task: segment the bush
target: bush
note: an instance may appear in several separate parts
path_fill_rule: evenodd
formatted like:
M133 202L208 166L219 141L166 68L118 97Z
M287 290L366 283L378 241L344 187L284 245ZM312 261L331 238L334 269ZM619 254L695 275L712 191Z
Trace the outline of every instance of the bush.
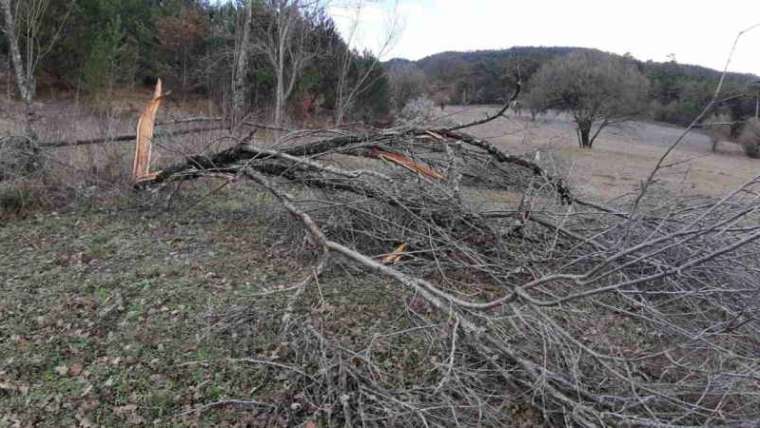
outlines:
M18 216L22 216L33 210L38 209L44 206L44 196L40 190L25 182L15 182L9 181L0 183L0 218Z
M43 161L39 148L34 141L24 137L13 137L0 138L0 180L5 180L27 176L41 169Z
M723 113L721 114L717 114L706 120L703 125L707 135L710 137L712 144L712 150L713 152L717 151L718 145L720 142L733 140L731 133L731 128L732 118L727 114Z
M399 119L403 124L416 125L426 124L435 120L436 116L436 106L433 100L432 100L426 96L421 96L410 101L406 104L399 114Z
M754 159L760 159L760 120L755 118L748 120L743 129L739 140L747 156Z

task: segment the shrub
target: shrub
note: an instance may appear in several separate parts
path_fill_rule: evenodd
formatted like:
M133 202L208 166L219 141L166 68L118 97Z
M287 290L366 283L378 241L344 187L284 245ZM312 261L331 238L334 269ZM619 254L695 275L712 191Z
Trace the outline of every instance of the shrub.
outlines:
M43 160L39 149L34 141L24 137L6 137L0 139L0 180L6 180L14 178L27 176L41 169Z
M739 140L747 156L754 159L760 159L760 120L753 118L748 120L743 129Z
M410 101L406 104L399 114L399 118L402 123L410 125L419 125L429 123L435 120L436 116L436 106L433 100L425 96L421 96Z
M44 197L43 193L29 183L21 181L8 181L0 183L0 218L12 216L22 216L29 212L44 206Z
M721 114L717 114L706 120L703 125L707 135L710 137L712 144L712 151L716 152L720 142L733 140L731 133L731 125L732 121L730 115L723 113Z

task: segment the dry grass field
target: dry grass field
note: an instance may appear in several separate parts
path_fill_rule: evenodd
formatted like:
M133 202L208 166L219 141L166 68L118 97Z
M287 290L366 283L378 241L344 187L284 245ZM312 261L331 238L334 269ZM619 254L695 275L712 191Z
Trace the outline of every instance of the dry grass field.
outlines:
M641 122L632 122L609 128L600 135L592 150L580 149L576 141L574 123L564 115L541 116L532 122L529 117L511 115L509 119L500 119L470 131L478 136L488 138L506 150L516 154L540 152L541 164L551 167L552 161L566 169L571 181L585 196L601 200L609 200L636 190L641 180L647 176L665 150L683 133L684 129L664 124ZM697 131L687 136L666 162L673 166L665 170L660 179L665 181L669 191L686 194L717 195L734 189L760 173L760 162L746 157L738 145L727 142L722 142L717 153L712 153L710 139ZM496 111L497 106L462 107L449 105L444 114L449 121L466 122Z
M577 191L587 197L602 201L609 201L636 190L664 152L683 133L684 129L666 124L636 121L610 127L599 136L592 150L578 148L573 121L564 114L539 116L534 122L526 115L519 116L511 113L508 117L471 129L471 133L488 139L512 154L525 154L534 159L538 151L541 165L566 175ZM665 162L669 166L658 177L671 192L693 195L718 195L739 186L760 172L758 162L745 156L739 145L722 141L716 154L712 152L710 139L698 131L692 131ZM137 93L118 95L119 104L108 113L97 113L68 101L39 104L38 134L42 141L73 140L134 133L134 122L142 102L150 95L148 90ZM132 145L122 143L112 146L95 146L60 150L52 156L68 165L79 169L88 164L94 168L129 169ZM230 141L217 141L219 134L185 137L179 140L164 139L157 141L153 163L164 164L201 151L217 149ZM187 103L170 102L159 111L158 123L189 117L213 115L214 111L202 101ZM499 106L448 106L441 116L445 121L463 123L495 112ZM22 117L19 105L7 105L0 114L0 136L21 132L21 127L14 117ZM162 128L176 130L187 129L186 125Z

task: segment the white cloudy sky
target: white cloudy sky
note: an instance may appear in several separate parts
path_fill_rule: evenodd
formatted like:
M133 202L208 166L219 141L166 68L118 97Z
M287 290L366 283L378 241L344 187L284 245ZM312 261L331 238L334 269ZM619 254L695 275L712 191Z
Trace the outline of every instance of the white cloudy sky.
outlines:
M472 0L371 0L361 13L362 30L355 44L359 47L375 48L386 31L394 3L403 28L393 50L383 58L399 57L417 59L442 51L455 50L497 49L515 46L572 46L591 47L621 54L629 52L639 59L665 61L670 53L674 53L678 62L702 65L718 69L723 69L732 44L739 31L760 23L760 0L688 1L684 0ZM744 36L740 42L730 67L732 71L760 74L760 27ZM344 33L353 14L352 10L334 3L329 11Z

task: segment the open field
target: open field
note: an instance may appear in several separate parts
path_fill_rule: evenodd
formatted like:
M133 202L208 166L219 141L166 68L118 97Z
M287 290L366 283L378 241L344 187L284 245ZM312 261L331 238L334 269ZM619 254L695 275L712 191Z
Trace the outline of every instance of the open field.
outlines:
M636 189L641 180L645 179L667 147L677 140L684 129L665 124L642 122L632 122L609 128L600 135L592 150L585 150L578 147L573 122L564 115L551 115L541 116L534 122L526 115L517 117L510 115L510 119L501 119L471 130L475 134L500 144L504 149L517 154L541 151L543 165L549 165L554 158L566 168L571 181L583 194L596 199L609 200ZM691 132L665 163L674 166L665 170L661 177L672 192L688 194L717 195L734 189L760 173L760 162L746 157L738 145L726 142L720 144L718 153L712 153L710 138L698 132ZM463 107L459 106L448 106L444 114L450 120L457 122L466 122L496 111L496 106Z
M86 204L33 211L24 217L0 217L0 427L8 426L329 426L343 421L332 417L335 410L313 400L318 381L293 382L293 368L303 357L296 345L279 336L276 328L288 300L279 291L300 280L314 260L291 256L292 246L308 247L312 244L301 235L276 235L294 228L286 212L272 208L272 198L240 182L217 190L216 183L191 183L176 193L174 187L144 194L128 192L114 180L126 179L131 159L131 143L104 148L72 148L61 159L83 174L99 159L113 158L111 182L93 181L93 186L106 186L115 196L88 200ZM446 373L448 350L425 347L421 336L412 335L422 314L444 327L448 320L431 315L432 309L416 295L376 276L360 274L340 264L326 272L295 308L298 313L320 327L320 334L358 352L355 358L328 367L298 366L314 378L336 368L334 388L345 387L345 370L362 367L366 360L394 374L388 384L413 385L415 380ZM573 186L590 199L606 201L635 190L670 142L679 136L680 129L648 123L634 123L603 132L593 150L578 149L570 122L546 116L534 122L522 117L492 122L471 132L490 139L511 153L540 154L540 163L548 169L568 173ZM685 141L670 161L678 163L663 174L669 192L715 196L738 186L760 171L758 162L745 158L738 147L726 143L713 155L708 138L696 133ZM587 323L583 339L601 348L624 349L626 342L655 343L660 338L630 327L625 316L613 311L601 317L574 314ZM534 398L507 390L493 398L504 415L502 423L528 427L548 423L531 403ZM163 163L209 146L213 138L206 136L157 148ZM447 107L450 120L464 122L493 111L492 107L461 108ZM72 125L62 137L95 137L93 129L78 130ZM251 313L247 306L266 300L271 311ZM420 425L411 411L397 420L400 425ZM114 127L127 133L131 123L125 117ZM49 130L43 139L58 139L61 133Z

